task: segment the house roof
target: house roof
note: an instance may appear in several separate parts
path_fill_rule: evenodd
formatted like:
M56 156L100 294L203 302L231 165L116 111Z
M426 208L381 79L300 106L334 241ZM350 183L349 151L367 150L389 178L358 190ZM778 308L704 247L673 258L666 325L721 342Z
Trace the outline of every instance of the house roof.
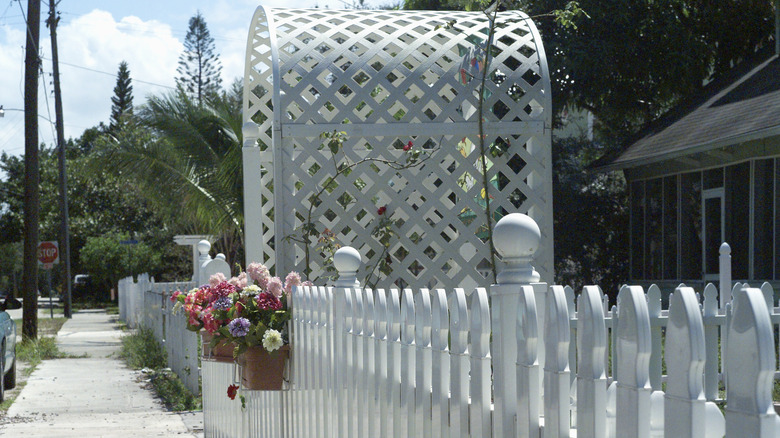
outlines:
M780 58L776 54L760 63L736 67L729 75L706 86L700 94L674 109L656 123L638 134L623 151L615 156L604 157L591 167L601 171L631 168L762 138L780 135Z

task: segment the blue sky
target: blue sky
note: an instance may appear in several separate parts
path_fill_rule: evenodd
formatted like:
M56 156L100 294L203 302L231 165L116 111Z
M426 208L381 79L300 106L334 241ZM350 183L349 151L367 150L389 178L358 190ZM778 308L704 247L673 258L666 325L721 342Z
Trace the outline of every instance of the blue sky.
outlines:
M66 137L77 137L87 128L109 120L112 95L119 63L124 60L128 62L134 89L134 104L142 104L147 95L165 93L172 88L190 17L199 10L205 18L222 62L223 83L229 84L234 78L242 76L248 28L254 11L261 4L258 0L132 0L61 0L57 6L62 18L58 30L58 41ZM24 151L23 112L12 110L24 108L23 82L26 0L0 0L0 104L6 108L5 118L0 118L0 150L17 156ZM44 74L40 81L40 118L39 140L53 145L54 127L44 119L54 120L54 105L50 74L52 70L49 32L43 23L48 12L48 2L42 2L41 48ZM345 7L343 0L265 0L261 3L267 7L327 7L336 9Z

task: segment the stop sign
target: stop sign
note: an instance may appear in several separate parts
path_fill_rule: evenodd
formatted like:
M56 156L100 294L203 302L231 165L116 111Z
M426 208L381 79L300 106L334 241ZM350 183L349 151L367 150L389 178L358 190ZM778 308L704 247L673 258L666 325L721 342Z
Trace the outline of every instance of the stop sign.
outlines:
M58 263L59 259L58 245L56 241L45 241L39 243L38 248L38 259L40 263L45 264L51 264Z

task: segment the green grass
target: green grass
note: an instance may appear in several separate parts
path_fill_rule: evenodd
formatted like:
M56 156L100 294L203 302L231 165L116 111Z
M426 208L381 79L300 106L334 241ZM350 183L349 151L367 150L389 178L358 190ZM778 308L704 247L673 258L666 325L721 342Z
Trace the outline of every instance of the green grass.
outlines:
M17 344L16 356L19 361L27 362L30 366L26 371L29 371L28 374L43 360L65 358L70 356L59 350L56 343L56 338L45 336L35 340L25 340Z
M176 374L167 369L156 370L150 374L151 382L157 393L163 400L167 408L174 411L185 411L198 410L202 409L201 399L193 395L185 386Z
M201 399L188 390L176 374L167 369L167 356L161 345L157 342L151 329L143 327L122 337L122 344L119 355L133 369L152 369L148 374L153 387L168 409L175 411L201 409Z
M119 357L125 360L128 366L134 369L150 368L153 369L161 369L166 367L167 357L165 351L155 338L152 330L145 327L141 327L135 333L131 333L122 337L122 345L119 353Z

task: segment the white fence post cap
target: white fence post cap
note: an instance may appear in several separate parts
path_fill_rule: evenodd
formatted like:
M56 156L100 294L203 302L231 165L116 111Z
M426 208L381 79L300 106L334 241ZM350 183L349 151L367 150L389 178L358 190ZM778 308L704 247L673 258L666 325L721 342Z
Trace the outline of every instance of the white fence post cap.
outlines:
M210 252L211 244L207 240L201 240L197 245L198 251L200 255L203 255L208 254L209 250Z
M345 246L337 250L333 257L333 264L339 274L339 278L335 285L345 287L359 287L359 283L357 279L357 272L361 265L361 255L357 250L349 246Z
M728 255L731 253L731 249L727 242L723 242L720 247L719 249L719 253L722 255Z
M250 138L257 139L260 135L260 128L255 122L249 121L242 125L242 135L244 139Z
M512 213L500 219L494 228L494 241L497 253L501 256L507 266L498 273L497 284L527 283L538 282L540 278L539 273L531 266L530 261L540 246L541 238L541 232L536 222L527 215L520 213Z

